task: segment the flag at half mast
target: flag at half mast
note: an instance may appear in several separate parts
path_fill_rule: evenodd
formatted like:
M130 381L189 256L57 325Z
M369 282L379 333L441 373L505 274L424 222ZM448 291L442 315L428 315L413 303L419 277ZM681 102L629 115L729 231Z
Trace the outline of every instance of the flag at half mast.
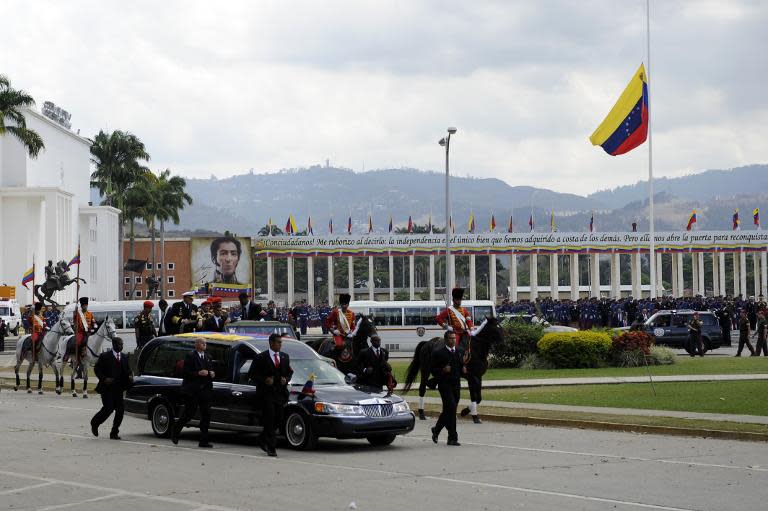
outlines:
M755 208L753 212L753 222L757 229L760 229L760 227L759 208Z
M647 76L644 66L642 63L637 71L609 113L590 137L591 143L602 147L609 154L613 156L624 154L644 143L647 139L649 120L648 91Z

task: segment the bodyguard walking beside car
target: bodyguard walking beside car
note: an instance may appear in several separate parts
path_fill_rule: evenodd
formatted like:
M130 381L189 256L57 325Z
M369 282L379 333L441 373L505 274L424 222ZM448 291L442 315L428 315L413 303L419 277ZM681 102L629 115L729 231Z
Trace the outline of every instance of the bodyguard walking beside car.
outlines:
M123 392L132 386L133 379L126 355L122 354L123 342L121 338L115 338L112 342L113 349L100 354L94 368L95 373L99 380L95 390L101 395L102 407L93 417L90 422L92 434L98 437L98 427L106 421L113 412L115 413L109 439L120 440L119 430L124 414L124 407Z
M442 410L436 425L431 429L433 442L437 444L439 435L444 427L448 432L447 446L460 446L456 428L456 415L457 407L460 397L460 379L465 370L463 363L463 351L456 346L456 333L448 330L444 335L445 346L432 352L432 373L436 380L442 403Z
M757 315L757 333L756 331L757 341L755 348L754 356L760 356L761 352L764 356L768 356L767 335L768 323L765 317L765 313L761 310Z
M199 447L208 448L213 447L208 440L208 432L210 420L211 395L215 374L213 370L213 361L206 352L206 339L198 336L195 340L195 350L187 354L184 361L183 378L181 393L184 400L185 409L182 417L177 421L172 430L172 442L177 445L180 432L193 417L199 408L200 414L199 426L200 430Z
M749 320L746 311L742 309L740 316L738 325L739 329L739 342L736 357L740 357L744 347L746 345L751 355L755 355L755 351L750 341L749 337L751 332Z
M269 338L269 349L256 355L249 370L249 380L256 381L256 404L261 411L261 421L263 429L261 439L262 449L270 456L276 456L276 442L275 429L282 422L283 408L289 397L288 384L293 373L290 363L290 355L281 352L282 340L280 334L272 333Z

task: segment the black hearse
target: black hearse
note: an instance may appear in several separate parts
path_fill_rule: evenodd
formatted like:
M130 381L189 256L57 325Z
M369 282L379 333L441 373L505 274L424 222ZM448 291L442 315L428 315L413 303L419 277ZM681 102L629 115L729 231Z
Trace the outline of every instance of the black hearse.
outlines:
M214 361L216 377L213 386L210 428L248 432L260 432L259 412L255 406L255 383L247 380L248 370L255 355L268 347L268 340L241 335L214 333L196 333L156 338L143 347L139 357L134 385L126 394L125 409L127 414L149 420L156 436L169 437L172 418L178 416L184 356L194 349L194 338L202 336L207 340L207 351ZM281 350L290 355L293 374L289 401L286 405L281 432L292 447L298 449L312 449L320 436L344 439L365 438L373 445L390 445L397 435L413 431L415 419L407 404L402 398L351 384L340 371L329 364L312 349L299 341L284 339ZM300 393L310 374L315 374L314 396L301 398Z

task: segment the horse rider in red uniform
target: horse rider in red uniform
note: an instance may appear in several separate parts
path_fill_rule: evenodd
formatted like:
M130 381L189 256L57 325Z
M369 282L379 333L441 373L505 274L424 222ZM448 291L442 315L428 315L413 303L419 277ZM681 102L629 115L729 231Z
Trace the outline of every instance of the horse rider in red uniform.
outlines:
M37 302L34 306L34 311L29 314L28 321L30 326L31 334L30 338L32 351L34 359L37 359L38 353L47 328L42 312L42 303Z
M80 308L76 307L74 320L75 328L75 341L76 367L79 367L86 348L89 335L95 332L97 327L93 314L88 309L89 300L88 297L81 297L79 300Z
M456 335L456 345L462 348L465 353L465 364L471 356L471 336L474 329L474 326L470 312L461 305L465 290L462 288L454 288L452 291L452 305L442 310L436 317L436 323L446 330L453 331ZM469 409L472 413L473 419L477 416L476 403L471 403ZM423 397L420 397L419 410L423 410ZM479 421L475 418L475 422Z
M358 326L355 322L355 313L348 308L351 299L351 295L346 293L339 294L339 307L335 307L331 312L326 319L326 327L333 335L335 346L340 349L343 347L345 337L352 338L357 331Z

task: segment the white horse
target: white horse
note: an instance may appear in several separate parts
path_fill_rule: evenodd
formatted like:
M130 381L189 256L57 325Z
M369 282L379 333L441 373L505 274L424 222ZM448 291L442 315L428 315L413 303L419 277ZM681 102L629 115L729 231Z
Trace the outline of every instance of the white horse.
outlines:
M32 393L30 385L30 377L33 367L37 364L39 368L38 389L38 394L43 394L42 386L43 374L43 368L50 365L54 371L56 379L56 393L60 395L62 388L58 385L59 379L59 372L56 362L59 343L62 337L71 336L73 333L73 327L69 320L62 318L47 332L41 342L41 346L36 357L31 345L25 353L24 350L24 344L29 338L31 343L31 334L23 335L17 342L16 347L16 361L15 368L16 384L13 391L18 391L20 385L19 368L25 360L29 363L26 374L26 383L27 393Z
M106 319L95 332L89 336L83 357L82 357L79 365L83 376L83 398L88 398L87 388L88 378L88 368L94 365L99 356L102 351L104 341L108 341L111 343L116 336L116 328L113 320L109 316ZM75 336L70 336L63 339L59 346L58 354L59 356L59 385L62 389L64 385L64 360L65 356L69 356L73 363L71 375L71 390L73 398L78 396L75 387L75 375L78 368L77 359L75 348Z

